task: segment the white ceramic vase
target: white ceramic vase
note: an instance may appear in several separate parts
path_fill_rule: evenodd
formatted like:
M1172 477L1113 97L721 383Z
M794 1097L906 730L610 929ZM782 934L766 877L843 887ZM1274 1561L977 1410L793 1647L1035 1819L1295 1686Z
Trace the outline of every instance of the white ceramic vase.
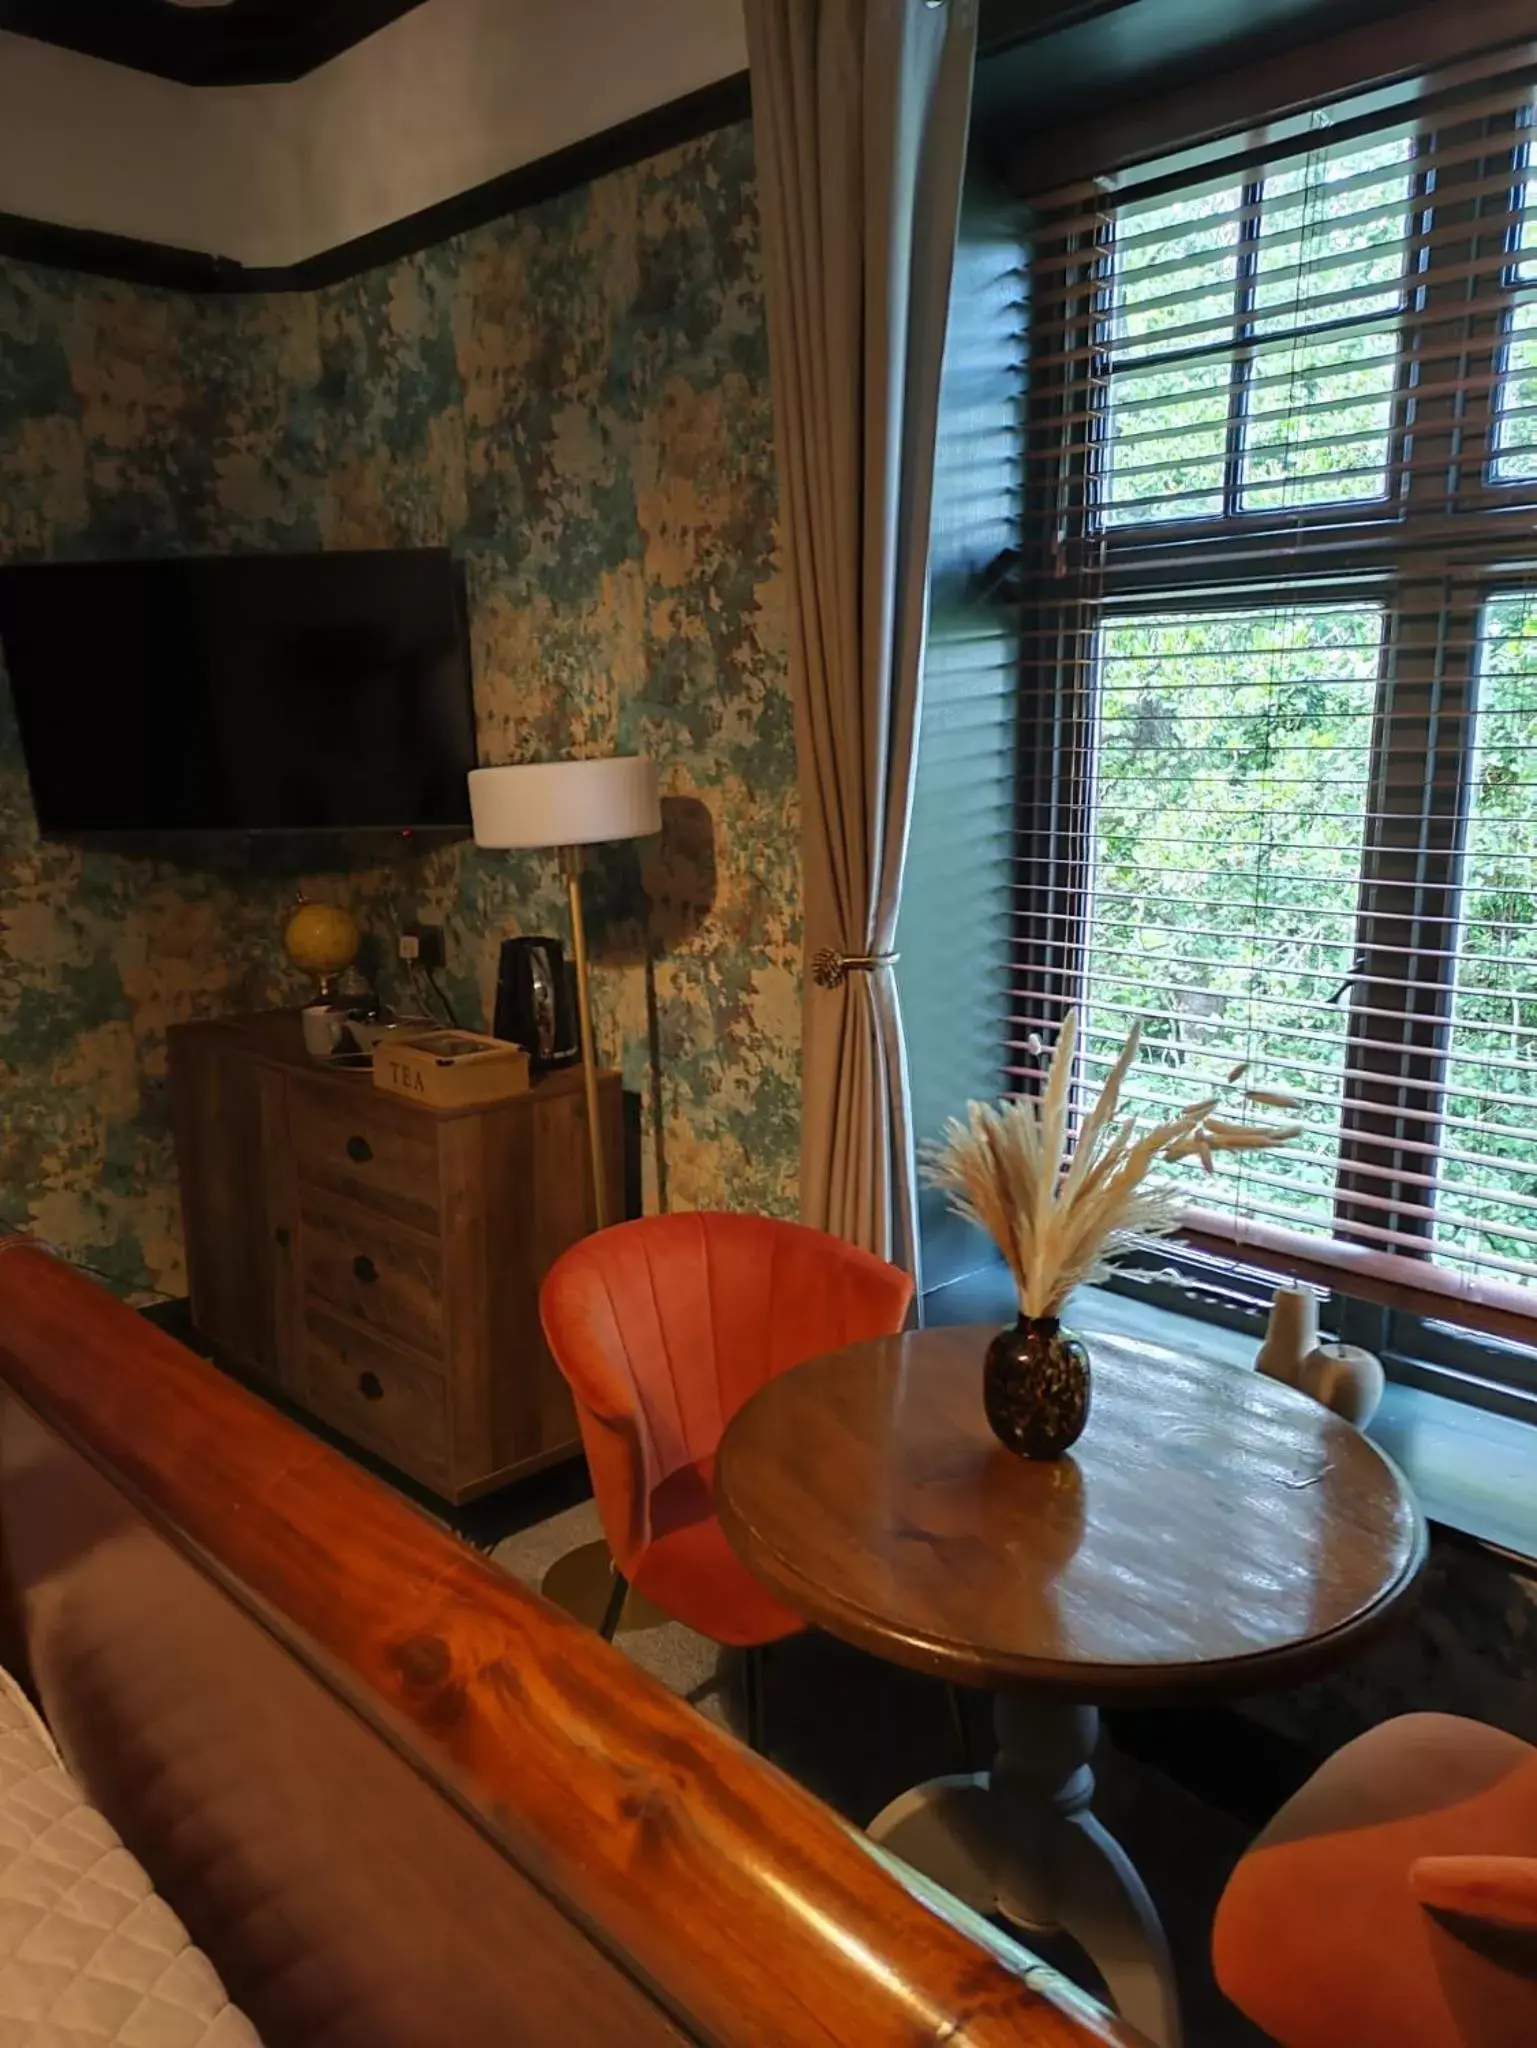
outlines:
M1364 1428L1380 1405L1386 1378L1376 1356L1358 1346L1318 1342L1318 1296L1307 1288L1287 1285L1276 1290L1264 1340L1255 1359L1255 1371L1299 1390L1358 1427Z
M1303 1364L1318 1347L1318 1297L1311 1289L1295 1286L1284 1286L1276 1289L1264 1339L1255 1360L1255 1369L1258 1373L1294 1387L1299 1386Z
M1386 1380L1380 1361L1364 1348L1348 1344L1328 1343L1318 1346L1303 1362L1297 1384L1301 1390L1344 1419L1364 1429L1380 1405Z

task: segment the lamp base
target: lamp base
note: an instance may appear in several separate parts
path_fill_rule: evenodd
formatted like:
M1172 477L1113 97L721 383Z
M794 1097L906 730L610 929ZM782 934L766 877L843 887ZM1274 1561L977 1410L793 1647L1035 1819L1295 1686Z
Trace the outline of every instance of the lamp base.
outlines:
M606 1545L601 1540L584 1544L560 1557L546 1571L539 1587L543 1596L581 1622L597 1629L602 1620L613 1585L613 1565ZM671 1618L631 1588L616 1633L626 1635L665 1625Z

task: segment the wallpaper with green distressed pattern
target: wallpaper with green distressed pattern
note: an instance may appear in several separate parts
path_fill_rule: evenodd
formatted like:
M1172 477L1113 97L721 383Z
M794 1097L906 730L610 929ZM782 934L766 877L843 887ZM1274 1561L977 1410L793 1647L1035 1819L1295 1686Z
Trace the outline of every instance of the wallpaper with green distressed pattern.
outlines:
M602 852L589 879L600 1046L642 1098L647 1204L793 1207L798 1108L799 867L764 323L748 128L739 126L356 281L315 294L195 299L0 262L0 561L252 549L452 544L467 568L482 760L644 750L661 763L667 828L660 843ZM399 922L414 913L446 924L450 991L465 1022L485 1022L499 938L514 930L564 932L564 898L553 858L383 844L337 849L262 842L106 850L38 841L4 678L0 675L0 1206L129 1286L181 1291L183 1274L165 1082L165 1028L176 1020L302 998L277 940L294 889L351 901L385 960Z

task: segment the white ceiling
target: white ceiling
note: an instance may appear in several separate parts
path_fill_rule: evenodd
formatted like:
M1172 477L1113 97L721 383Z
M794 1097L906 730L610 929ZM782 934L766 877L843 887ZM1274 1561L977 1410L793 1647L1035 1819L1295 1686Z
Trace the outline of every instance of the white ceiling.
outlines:
M429 0L309 76L287 85L221 88L183 86L0 31L0 211L220 255L251 266L288 265L357 237L746 68L745 38L737 0Z

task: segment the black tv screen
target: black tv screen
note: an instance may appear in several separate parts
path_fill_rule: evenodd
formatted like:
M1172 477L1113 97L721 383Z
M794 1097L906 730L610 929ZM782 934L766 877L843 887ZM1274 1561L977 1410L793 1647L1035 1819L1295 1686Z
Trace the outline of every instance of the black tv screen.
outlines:
M447 550L264 555L0 568L0 636L40 829L46 834L458 827L469 824L466 772L474 765L474 719L461 576Z

